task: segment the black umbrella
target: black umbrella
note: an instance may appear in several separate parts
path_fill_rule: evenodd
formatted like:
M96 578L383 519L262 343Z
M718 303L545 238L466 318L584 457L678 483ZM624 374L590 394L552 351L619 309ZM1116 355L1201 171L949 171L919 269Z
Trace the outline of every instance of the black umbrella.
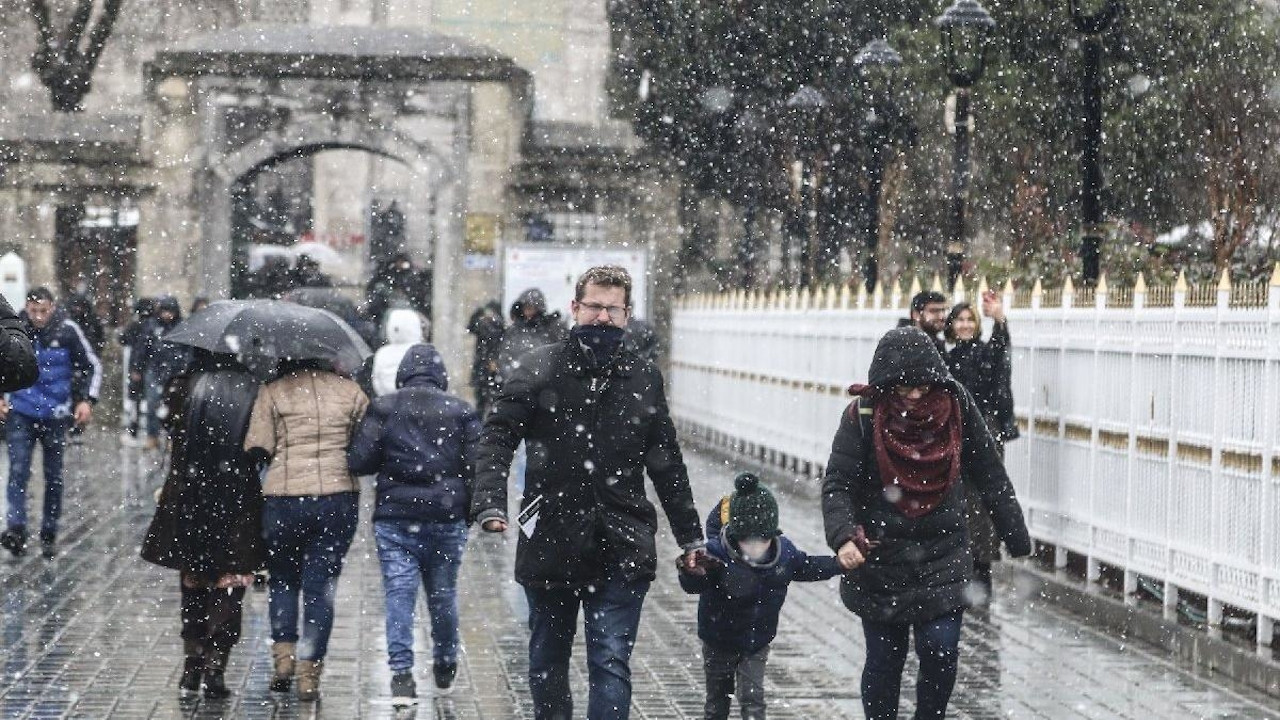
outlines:
M186 319L164 337L166 341L249 358L262 357L277 359L323 359L332 361L340 372L351 373L360 367L370 351L363 339L345 322L331 312L294 303L272 300L237 300L215 302Z
M377 344L377 329L374 324L362 318L355 302L340 291L332 288L316 287L305 287L291 290L283 295L283 300L310 307L329 311L343 320L349 325L371 346Z

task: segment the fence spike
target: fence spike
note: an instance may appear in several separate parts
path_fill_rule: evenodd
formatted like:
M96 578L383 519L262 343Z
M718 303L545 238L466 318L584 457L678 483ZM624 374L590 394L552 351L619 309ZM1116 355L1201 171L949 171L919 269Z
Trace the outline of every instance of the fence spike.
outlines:
M1232 286L1228 268L1224 266L1221 274L1217 288L1218 292L1231 292Z
M902 299L901 278L899 277L893 281L890 300L892 308L897 309L900 304Z
M987 292L990 291L990 286L985 276L980 276L977 289L977 298L980 302L982 296Z
M839 305L840 308L845 310L849 309L851 301L851 291L849 285L846 283L842 285L840 292Z
M1012 295L1015 293L1015 289L1013 281L1011 275L1006 281L1003 290L1003 294Z
M798 307L799 297L798 291L794 286L788 291L785 303L784 308L790 310L796 309Z
M908 294L912 298L923 290L920 282L918 276L914 275L912 277L912 281L909 287Z
M1280 288L1280 261L1278 261L1274 267L1269 286Z
M1106 274L1104 271L1100 277L1094 293L1100 295L1106 295L1109 291Z
M1148 292L1144 274L1139 271L1134 287L1134 294L1137 295L1139 294L1144 295Z
M884 305L884 299L885 295L884 290L883 283L878 279L875 285L873 296L873 307L876 309L881 309Z
M1073 282L1070 274L1065 276L1064 282L1062 287L1062 291L1064 295L1069 294L1074 294L1075 291Z
M1037 277L1032 290L1032 297L1041 297L1044 293L1041 279Z
M826 286L824 308L828 310L836 309L839 298L839 291L834 283Z
M1188 290L1188 284L1186 279L1184 270L1180 270L1174 287L1174 293L1181 293L1185 294Z
M941 293L943 290L941 279L939 274L935 272L932 283L930 289L932 291Z
M864 284L860 283L859 282L857 300L857 307L861 309L865 308L867 304L867 292Z
M953 291L953 303L963 302L966 297L966 289L963 276L958 274Z

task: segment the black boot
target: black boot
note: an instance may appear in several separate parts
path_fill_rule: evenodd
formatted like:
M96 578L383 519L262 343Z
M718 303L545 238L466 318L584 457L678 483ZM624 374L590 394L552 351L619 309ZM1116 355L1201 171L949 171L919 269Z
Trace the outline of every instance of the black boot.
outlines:
M199 692L203 674L203 658L199 656L187 656L184 661L183 672L179 684L179 698L184 699L194 698Z
M15 557L22 555L25 549L27 536L24 527L16 526L8 529L0 535L0 546L7 550Z
M231 692L225 683L224 670L220 669L211 669L204 672L204 698L213 700L224 699L230 696Z

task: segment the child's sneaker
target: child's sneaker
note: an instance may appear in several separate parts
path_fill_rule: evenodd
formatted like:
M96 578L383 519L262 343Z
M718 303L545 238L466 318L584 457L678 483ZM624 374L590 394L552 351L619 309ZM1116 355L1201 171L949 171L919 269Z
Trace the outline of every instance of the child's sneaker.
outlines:
M411 670L393 674L391 682L392 706L399 708L417 705L416 684Z
M433 665L433 669L435 684L437 689L446 693L451 690L457 673L457 664L437 662Z

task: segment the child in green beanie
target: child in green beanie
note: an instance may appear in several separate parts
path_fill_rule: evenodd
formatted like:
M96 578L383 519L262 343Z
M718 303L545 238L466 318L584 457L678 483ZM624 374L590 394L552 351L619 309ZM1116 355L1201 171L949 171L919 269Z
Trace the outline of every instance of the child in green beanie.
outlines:
M705 720L726 720L730 715L731 695L737 694L744 718L764 718L765 708L763 679L770 644L776 635L779 615L791 582L821 581L843 573L835 556L809 556L795 547L778 529L778 504L756 475L744 471L734 479L735 492L721 500L706 521L708 564L706 575L694 575L682 570L679 577L682 588L690 594L699 594L698 633L703 645L706 686Z

